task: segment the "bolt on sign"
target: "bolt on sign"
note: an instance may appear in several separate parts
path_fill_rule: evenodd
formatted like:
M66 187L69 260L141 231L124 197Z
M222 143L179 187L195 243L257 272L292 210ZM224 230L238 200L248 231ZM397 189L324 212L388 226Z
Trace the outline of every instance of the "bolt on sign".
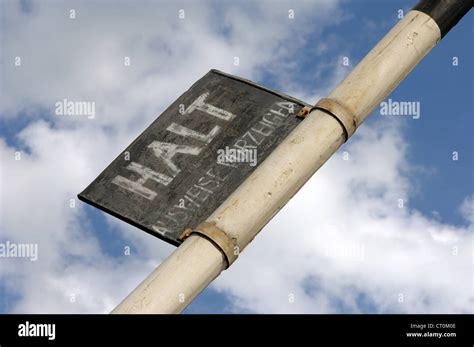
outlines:
M167 109L114 160L85 190L78 195L79 199L92 205L174 245L182 243L179 237L185 228L193 228L205 220L258 166L301 121L296 115L308 104L291 97L256 84L250 81L215 70L211 70L182 95Z

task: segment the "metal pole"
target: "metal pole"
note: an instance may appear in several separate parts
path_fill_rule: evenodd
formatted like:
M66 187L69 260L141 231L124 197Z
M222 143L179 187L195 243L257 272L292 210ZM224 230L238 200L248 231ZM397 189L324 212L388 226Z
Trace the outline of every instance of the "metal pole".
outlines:
M147 277L112 313L179 313L233 261L224 246L226 237L234 247L235 256L247 246L265 225L352 134L378 104L386 98L407 75L473 5L466 0L424 0L405 16L369 53L326 99L321 100L304 120L206 221L217 233L204 232L191 234L174 253ZM218 240L213 235L225 235Z

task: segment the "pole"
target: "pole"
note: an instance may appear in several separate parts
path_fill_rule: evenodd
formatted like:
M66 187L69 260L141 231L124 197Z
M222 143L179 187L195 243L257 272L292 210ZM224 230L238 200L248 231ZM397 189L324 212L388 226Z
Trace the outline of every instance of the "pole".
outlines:
M225 269L229 266L258 233L304 184L354 132L379 103L384 100L439 41L472 7L470 0L423 0L399 22L368 54L328 97L318 102L308 115L244 182L207 220L187 237L183 243L126 298L111 313L179 313Z

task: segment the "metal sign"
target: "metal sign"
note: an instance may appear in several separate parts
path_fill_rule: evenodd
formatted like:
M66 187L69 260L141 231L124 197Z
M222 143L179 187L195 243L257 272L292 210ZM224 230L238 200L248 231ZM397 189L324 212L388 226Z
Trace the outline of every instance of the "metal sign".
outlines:
M180 245L179 237L184 229L195 227L206 219L259 165L302 119L294 116L307 104L293 98L258 85L250 81L226 74L216 70L211 70L182 95L166 110L136 139L77 197L84 201L174 245Z

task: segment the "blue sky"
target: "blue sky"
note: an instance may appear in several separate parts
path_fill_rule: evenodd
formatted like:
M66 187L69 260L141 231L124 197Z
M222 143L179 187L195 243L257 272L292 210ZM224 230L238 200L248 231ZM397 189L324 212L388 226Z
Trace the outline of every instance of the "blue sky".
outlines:
M1 161L2 165L0 227L1 241L38 242L43 261L33 265L21 259L2 259L0 312L107 312L174 248L77 200L72 210L67 203L80 191L175 98L211 68L218 68L313 103L330 91L398 20L398 9L408 10L416 1L369 1L283 2L207 3L204 7L188 3L154 2L120 3L110 10L107 3L77 1L66 4L26 1L19 3L3 0L0 18ZM238 262L189 306L186 313L275 312L462 312L472 310L472 244L473 145L472 130L473 126L472 10L389 96L394 101L419 101L422 117L382 116L378 107L355 135L267 227ZM54 115L53 103L64 98L97 101L98 120L64 119ZM315 231L290 238L287 231L303 221L297 212L299 204L322 206L322 196L328 187L338 187L327 207L314 215ZM353 201L361 203L352 208L380 209L391 215L390 221L373 219L372 214L341 218L329 208ZM352 240L346 247L362 244L369 255L363 262L335 255L330 245L340 245L339 237ZM430 285L418 283L427 269L423 257L447 279ZM398 269L393 284L376 266L378 252L390 254L394 263L380 263L387 269ZM318 264L326 264L327 271L305 268L295 255L307 253ZM370 179L386 193L374 198L361 187ZM124 71L117 62L124 56L132 57L132 67ZM183 7L187 16L184 22L168 19ZM16 55L22 55L23 72L10 67ZM44 290L44 302L30 289L33 282ZM457 246L464 252L454 260L445 254ZM396 197L405 197L405 211L396 210ZM359 192L353 194L347 186L351 182L362 182ZM74 23L64 18L72 7L78 12ZM285 16L289 8L295 8L296 20L291 23ZM346 150L354 159L347 165L340 159ZM299 300L292 307L284 300L291 293ZM342 167L348 170L348 182L338 176ZM12 160L15 151L22 151L21 164ZM232 66L233 56L241 56L241 66ZM407 305L402 307L395 299L402 293ZM465 283L460 289L451 288L461 277ZM326 231L334 229L335 239L325 239ZM288 262L272 263L276 253ZM392 250L377 250L377 245L393 245ZM349 57L350 66L342 66L342 57ZM129 247L133 256L124 256L124 247ZM453 150L459 152L459 160L452 161ZM449 274L452 267L462 268L455 274ZM458 57L459 65L453 66L453 57ZM311 247L297 243L306 239ZM73 293L77 301L67 301ZM20 197L31 193L30 200Z

